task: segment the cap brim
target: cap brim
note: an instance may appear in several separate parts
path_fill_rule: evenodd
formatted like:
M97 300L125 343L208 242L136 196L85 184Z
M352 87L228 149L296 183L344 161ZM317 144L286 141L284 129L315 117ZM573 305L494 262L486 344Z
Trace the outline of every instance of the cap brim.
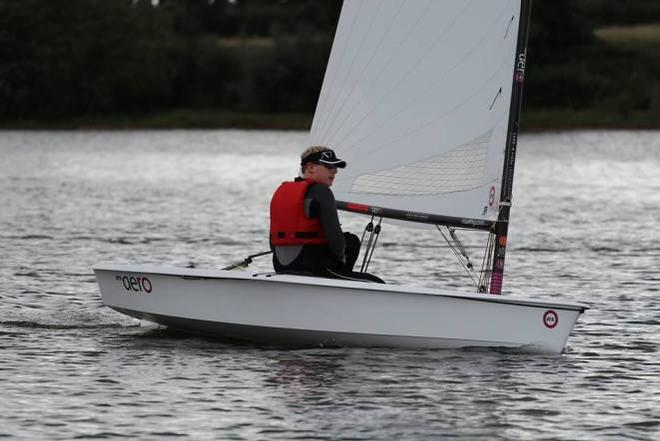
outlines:
M346 166L346 162L344 161L339 160L337 161L332 161L320 160L319 163L330 165L340 168L345 168Z

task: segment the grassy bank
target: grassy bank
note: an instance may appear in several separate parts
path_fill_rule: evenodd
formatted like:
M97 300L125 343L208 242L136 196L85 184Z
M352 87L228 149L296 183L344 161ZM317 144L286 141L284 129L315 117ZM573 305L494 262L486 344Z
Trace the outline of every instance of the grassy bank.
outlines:
M209 129L226 128L268 130L307 130L311 125L312 116L303 114L279 114L245 113L221 111L207 111L181 109L141 115L117 115L87 116L64 119L0 121L0 129L39 130L130 130L153 129Z
M650 47L660 49L660 22L653 24L645 24L629 26L617 26L605 27L594 30L594 34L599 38L607 42L624 47L634 49Z
M660 129L660 114L651 112L633 111L624 116L620 112L598 109L576 110L523 110L521 118L521 127L523 131L575 130L580 129L652 129L656 130Z
M0 129L11 130L131 130L156 129L223 129L286 130L307 130L311 127L312 115L300 114L272 114L213 111L176 110L142 115L123 115L89 116L68 119L0 121ZM521 126L523 131L568 130L581 129L660 129L660 114L649 112L631 112L624 117L620 112L604 110L544 110L524 109L522 113Z

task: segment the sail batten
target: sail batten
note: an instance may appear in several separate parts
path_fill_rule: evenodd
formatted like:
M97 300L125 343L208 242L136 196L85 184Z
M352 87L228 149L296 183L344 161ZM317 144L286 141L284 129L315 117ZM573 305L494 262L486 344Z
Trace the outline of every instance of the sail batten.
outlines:
M312 128L310 143L332 147L349 164L335 179L333 190L337 199L359 205L378 207L388 212L421 213L428 218L458 220L491 225L497 219L502 186L504 155L508 129L520 6L519 2L511 0L437 0L404 2L399 0L345 0Z

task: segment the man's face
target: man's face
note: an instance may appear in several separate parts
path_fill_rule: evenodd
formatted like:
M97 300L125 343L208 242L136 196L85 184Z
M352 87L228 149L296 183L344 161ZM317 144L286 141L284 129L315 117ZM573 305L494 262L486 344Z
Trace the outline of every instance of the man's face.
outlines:
M333 183L337 172L337 168L333 166L323 165L324 164L308 163L306 171L304 177L312 180L316 183L322 184L330 187Z

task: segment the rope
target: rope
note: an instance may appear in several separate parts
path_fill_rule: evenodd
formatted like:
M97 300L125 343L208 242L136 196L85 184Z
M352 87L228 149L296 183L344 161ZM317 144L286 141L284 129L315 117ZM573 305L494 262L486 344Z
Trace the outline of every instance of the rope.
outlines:
M365 252L364 254L360 272L364 272L367 259L370 250L374 232L373 220L375 216L373 214L370 222L366 226L363 232L362 238L360 242L361 246L364 240L364 237L367 231L370 233L369 236L368 241L365 247Z
M270 250L251 255L249 256L241 262L232 264L224 268L221 269L224 270L230 270L245 269L252 263L253 259L254 258L270 254L273 252Z
M374 232L375 238L371 247L371 250L363 272L366 272L373 256L379 236L381 229L381 227L382 217L381 217L378 224L376 226L374 230Z
M472 269L472 265L465 249L462 243L456 234L454 229L450 227L447 227L448 230L458 250L461 254L463 256L464 256L467 261L467 267Z
M455 243L449 240L438 224L436 227L443 237L459 262L463 267L478 291L479 289L479 280L470 261L465 249L453 230L447 227Z
M364 237L367 231L371 232L373 228L373 220L375 216L376 215L372 215L370 222L366 225L361 238L360 241L360 247L361 247L364 240Z
M492 270L490 270L492 262L494 244L495 244L495 233L489 233L485 250L484 255L482 261L481 272L480 270L481 275L478 290L482 293L488 292L490 282L490 278Z

